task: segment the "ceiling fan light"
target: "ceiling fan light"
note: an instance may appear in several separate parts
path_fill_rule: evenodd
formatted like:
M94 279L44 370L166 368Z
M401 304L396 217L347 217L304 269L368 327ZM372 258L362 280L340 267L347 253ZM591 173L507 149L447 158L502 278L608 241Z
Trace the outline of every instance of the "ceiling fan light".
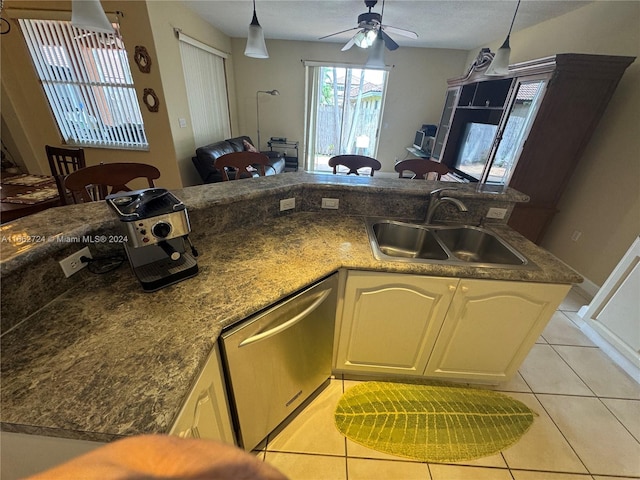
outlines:
M367 47L367 48L373 45L377 37L377 31L373 29L367 32L365 36Z
M250 24L244 56L264 59L269 57L266 47L263 30L258 21L256 13L254 8L252 23Z
M368 68L383 68L386 66L384 60L384 41L381 34L378 34L377 38L376 38L371 47L370 51L369 56L365 65Z
M498 50L495 55L491 63L485 73L485 75L490 76L503 76L508 75L509 71L510 54L511 50L509 44L509 37L508 35L502 46Z
M353 38L354 42L358 47L363 48L368 48L369 45L367 44L366 39L366 35L363 29L362 31L358 32Z
M74 27L85 30L106 33L114 33L115 31L110 21L109 21L99 0L72 0L72 15L71 22Z

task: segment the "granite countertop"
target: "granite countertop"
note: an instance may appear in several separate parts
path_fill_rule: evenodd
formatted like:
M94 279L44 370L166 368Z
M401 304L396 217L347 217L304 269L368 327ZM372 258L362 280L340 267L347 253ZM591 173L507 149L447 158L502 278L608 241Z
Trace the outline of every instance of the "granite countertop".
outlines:
M377 261L372 254L363 217L334 215L316 212L297 212L264 220L261 224L235 228L213 235L191 235L200 253L198 260L200 271L197 276L153 293L143 293L126 263L116 271L103 275L93 275L85 269L76 275L80 279L73 286L3 335L1 344L2 392L2 430L98 441L109 441L120 437L146 433L168 433L191 387L223 328L238 322L341 268L444 276L558 283L580 283L581 277L553 256L503 225L491 226L539 267L533 271Z

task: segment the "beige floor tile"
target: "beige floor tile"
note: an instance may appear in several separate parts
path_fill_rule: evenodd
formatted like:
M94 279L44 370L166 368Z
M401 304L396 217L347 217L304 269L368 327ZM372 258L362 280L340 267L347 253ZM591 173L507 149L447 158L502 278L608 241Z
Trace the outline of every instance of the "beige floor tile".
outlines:
M620 368L613 363L610 358L597 348L562 346L556 346L555 349L560 355L580 377L598 396L631 399L640 399L640 386Z
M511 393L511 397L522 402L538 414L529 430L516 444L502 452L509 468L535 470L556 471L582 473L588 473L585 467L561 433L533 394L525 394Z
M340 457L286 453L274 452L267 452L265 460L266 462L279 470L291 480L346 480L346 458Z
M605 476L595 475L591 477L594 479L592 480L637 480L637 477L615 477Z
M640 401L634 400L610 399L600 399L613 413L616 417L635 438L640 442Z
M542 337L550 344L555 345L594 346L596 345L569 319L567 315L560 311L556 311L545 329L542 333Z
M496 391L508 393L508 392L512 392L531 393L531 390L519 372L516 372L515 376L509 381L489 388Z
M563 473L537 472L538 471L517 471L511 470L514 480L591 480L591 475L586 475Z
M591 473L602 475L640 476L640 445L631 434L627 431L599 399L595 398L562 396L554 395L537 395L538 399Z
M571 395L594 395L582 381L549 345L534 345L534 346L521 366L519 371L523 378L535 393L549 393Z
M429 464L432 480L512 480L509 470L503 469L479 467L461 466L434 464Z
M430 476L428 466L423 463L418 463L399 461L378 460L370 459L348 458L347 462L348 480L355 480L430 480Z
M345 455L345 442L344 438L335 427L334 416L335 408L342 394L342 381L333 379L328 386L296 417L280 431L270 435L266 451L275 451L318 454L327 455Z
M590 303L590 300L583 291L574 287L569 292L558 308L558 310L565 311L570 311L577 312L581 307Z

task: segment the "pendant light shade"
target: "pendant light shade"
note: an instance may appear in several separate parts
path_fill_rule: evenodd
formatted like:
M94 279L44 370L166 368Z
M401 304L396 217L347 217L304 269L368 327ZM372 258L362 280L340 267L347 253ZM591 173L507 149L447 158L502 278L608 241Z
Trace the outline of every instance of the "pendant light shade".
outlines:
M384 55L384 50L385 46L381 31L379 30L376 38L370 48L370 53L367 61L365 66L369 68L385 68Z
M115 31L111 23L108 19L99 0L72 0L72 17L71 22L74 27L85 30L106 33L114 33Z
M518 1L510 27L506 38L502 45L496 53L492 62L485 73L485 75L492 76L503 76L509 73L508 69L510 61L510 55L511 51L509 42L510 40L510 36L520 3L521 0Z
M490 65L484 75L497 76L503 76L509 73L508 69L510 61L510 53L511 51L509 43L509 35L507 37L502 45L498 50L495 55Z
M245 56L255 58L260 58L264 59L269 57L266 47L263 30L258 21L255 8L255 0L254 1L253 17L249 29L246 47L244 52Z

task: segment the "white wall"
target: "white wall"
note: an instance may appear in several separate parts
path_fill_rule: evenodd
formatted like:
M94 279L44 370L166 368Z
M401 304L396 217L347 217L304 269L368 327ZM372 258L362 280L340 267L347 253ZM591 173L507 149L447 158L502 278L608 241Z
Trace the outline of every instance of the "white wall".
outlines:
M302 158L302 146L304 131L305 70L301 60L309 60L358 64L362 65L366 60L366 52L355 47L346 52L340 51L342 45L316 42L284 41L266 40L270 58L264 60L248 58L243 55L246 39L232 39L232 46L239 129L233 132L237 135L249 135L257 143L256 124L256 91L278 89L280 96L260 95L260 131L263 147L270 136L280 136L300 141ZM404 158L408 153L404 147L412 145L416 130L423 124L438 124L444 103L447 78L457 76L465 69L467 52L459 50L404 48L386 54L386 64L395 65L390 74L377 158L383 163L382 171L393 172L394 160Z

